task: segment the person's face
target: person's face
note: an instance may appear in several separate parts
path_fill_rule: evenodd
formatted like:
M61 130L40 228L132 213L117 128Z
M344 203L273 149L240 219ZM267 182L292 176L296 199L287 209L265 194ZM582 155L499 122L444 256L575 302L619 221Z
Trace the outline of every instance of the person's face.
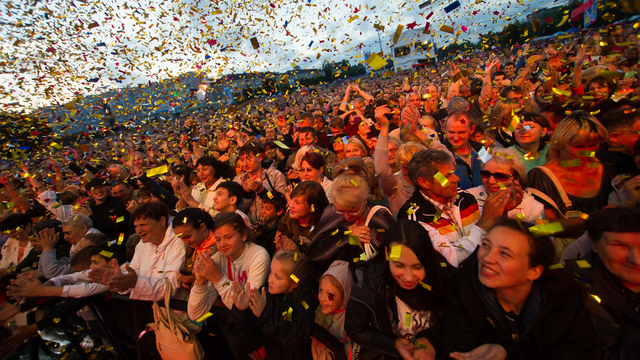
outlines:
M631 152L635 143L640 137L640 119L633 124L630 130L628 127L618 131L619 135L617 138L617 145L622 146L629 152Z
M312 127L313 125L313 120L311 119L304 119L300 121L298 125L299 128L306 127Z
M215 170L213 166L200 164L196 169L199 179L206 184L211 184L215 183L216 178L215 175Z
M191 248L195 248L199 246L208 238L209 232L206 228L205 224L201 223L199 227L195 228L191 226L186 224L177 226L173 228L174 233L188 246Z
M343 296L338 288L332 284L332 283L329 279L329 275L322 277L320 282L319 289L318 298L322 313L326 315L334 312L341 309L344 304L344 300Z
M146 218L140 218L134 221L135 230L136 234L140 235L140 240L144 243L148 243L159 244L163 241L165 234L167 226L167 220L162 216L159 221L154 219Z
M363 151L360 148L353 144L347 144L346 146L345 153L345 157L348 158L357 157L362 158L364 155Z
M438 89L434 86L432 85L427 88L427 92L429 96L426 98L430 101L438 101L439 99L439 94Z
M515 137L518 144L523 145L534 144L539 142L542 137L546 134L546 128L543 128L538 124L532 121L524 121L526 122L521 122L516 126L515 133Z
M499 88L500 88L504 86L504 83L505 79L504 75L498 75L494 77L495 86Z
M597 82L592 82L589 87L589 92L591 96L593 96L596 101L606 100L609 96L609 90L607 86L605 85L600 84Z
M290 199L289 204L289 215L291 219L302 220L310 218L311 214L311 207L303 196L297 196Z
M554 92L554 96L557 102L562 103L564 103L568 101L568 97L566 95L560 94L555 94ZM559 84L556 88L560 90L565 91L571 92L569 85L562 83L564 84Z
M467 144L472 131L471 126L471 122L464 116L456 120L451 119L447 121L446 126L446 133L449 140L453 148L456 149L460 148Z
M388 145L389 154L388 159L390 165L394 165L396 161L396 156L398 149L397 145L394 143L390 142Z
M335 212L343 216L347 222L351 223L356 221L363 216L364 211L366 207L366 201L360 205L350 209L344 208L338 204L334 203L333 205ZM337 193L336 196L340 196L340 193ZM347 191L346 189L342 191Z
M271 203L263 202L262 201L261 207L261 211L260 213L262 218L264 222L269 223L277 218L283 211L283 210L278 211L275 205Z
M360 112L361 113L363 112L364 106L364 102L357 102L354 104L354 108Z
M428 186L428 192L433 196L440 197L446 199L454 198L457 194L457 186L460 179L456 176L454 172L456 168L455 163L451 161L451 163L439 165L437 170L449 181L443 185L443 184L435 178L429 179L424 179Z
M390 258L389 250L385 249L385 257L389 264L390 271L397 284L403 289L408 290L412 290L419 286L426 276L426 272L423 266L413 251L407 246L398 244L397 242L393 242L389 245L393 252L394 246L400 246L400 253L398 257Z
M142 168L144 164L144 161L141 155L140 156L139 154L134 156L134 166L135 164L138 168Z
M20 241L24 241L28 239L31 234L31 230L32 228L31 224L27 224L26 226L27 227L14 229L7 232L6 233L8 237L13 238Z
M410 104L415 106L418 108L420 107L421 97L420 95L416 93L413 93L409 95L409 99L408 104Z
M330 128L330 130L332 134L334 137L338 137L342 132L342 129L340 128Z
M598 141L594 141L587 144L566 144L561 150L560 155L560 159L562 160L579 159L583 162L591 162L596 161L594 156L590 156L596 153L600 145Z
M249 173L253 173L257 172L260 168L261 166L261 162L259 158L255 155L251 153L249 153L241 156L244 171Z
M113 196L121 199L125 201L129 201L132 199L133 195L132 190L124 185L122 184L117 184L111 189L112 195Z
M498 226L493 228L484 238L478 251L478 266L480 282L487 287L496 290L503 290L525 288L530 285L530 281L536 280L542 273L542 266L538 266L534 268L530 268L530 262L529 257L530 247L526 235L508 228Z
M108 263L106 259L104 259L101 255L97 254L93 255L91 255L91 260L90 269L100 268L104 268L108 267Z
M224 211L236 203L237 200L235 196L233 197L229 197L228 190L220 187L218 187L215 191L213 199L214 205L214 209L218 211Z
M511 167L507 165L503 165L499 164L495 161L489 160L484 166L483 171L481 175L485 172L492 174L492 176L488 178L481 176L485 188L489 193L494 193L501 189L499 183L501 182L504 186L508 188L513 185L514 177L512 176L506 180L498 181L500 180L495 178L504 175L513 175L513 171Z
M504 69L505 73L510 77L514 75L515 71L515 66L513 65L506 65Z
M600 240L592 244L594 252L598 254L608 271L612 274L623 284L633 291L636 292L640 291L640 233L624 233L604 232Z
M358 134L366 136L369 132L370 134L370 127L363 121L362 120L358 126Z
M283 261L275 259L271 262L270 271L268 278L268 285L269 293L274 295L277 294L286 294L292 291L297 285L291 278L293 268L293 264L288 261Z
M64 235L65 240L72 244L75 244L79 242L85 234L87 230L86 227L76 228L72 226L68 225L66 225L62 227L62 232Z
M231 225L225 224L216 230L214 233L215 239L216 237L217 249L220 251L226 256L232 260L235 260L241 256L244 250L244 242L246 239L247 235L235 230Z
M105 185L98 185L89 190L89 194L94 200L98 202L102 202L106 200L108 198L109 194L109 187Z
M272 140L276 138L276 133L274 128L269 127L269 128L266 129L265 134L267 139Z
M301 165L300 172L299 172L302 180L305 181L309 181L320 182L321 177L322 179L323 168L317 169L312 168L307 161L303 161Z
M277 149L275 148L271 148L271 147L267 149L266 152L267 157L271 159L276 159L277 157Z
M498 88L496 87L492 87L491 91L490 102L495 102L499 99L500 95L500 92Z
M38 241L38 238L34 236L30 240L31 246L32 244L32 249L38 252L42 251L42 247Z
M311 133L302 133L302 131L299 135L298 140L301 148L303 146L311 145L315 144L316 140L312 135Z

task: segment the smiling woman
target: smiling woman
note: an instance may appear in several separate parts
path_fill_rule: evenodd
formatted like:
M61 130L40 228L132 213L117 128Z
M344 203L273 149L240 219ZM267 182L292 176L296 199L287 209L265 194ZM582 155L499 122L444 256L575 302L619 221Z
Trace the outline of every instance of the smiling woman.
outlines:
M578 359L597 359L597 342L583 300L583 293L565 269L550 270L554 255L554 245L548 236L534 236L528 229L531 224L502 217L485 236L479 249L460 266L460 270L452 275L450 285L443 299L445 322L444 337L445 351L455 359L466 359L469 353L482 354L487 358L500 359L526 354L533 358Z

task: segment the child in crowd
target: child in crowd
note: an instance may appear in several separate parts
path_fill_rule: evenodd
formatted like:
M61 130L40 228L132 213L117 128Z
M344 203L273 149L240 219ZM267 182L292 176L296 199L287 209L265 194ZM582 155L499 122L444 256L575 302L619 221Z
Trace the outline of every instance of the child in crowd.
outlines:
M176 236L180 238L190 250L186 253L191 255L187 257L184 268L176 275L183 287L190 289L195 280L195 276L192 274L193 264L199 255L206 252L211 256L215 251L215 246L216 242L213 230L215 225L214 221L207 211L197 208L188 208L179 212L173 219L173 228Z
M261 214L261 219L258 224L256 231L256 243L265 248L272 258L276 250L276 244L275 240L279 225L285 212L287 204L286 199L281 193L275 192L267 192L261 196L262 203Z
M265 249L258 245L246 241L249 230L241 216L236 213L224 213L217 216L214 230L214 234L218 251L212 256L205 252L199 255L195 262L193 269L196 278L188 300L188 312L190 319L196 320L206 314L218 297L227 308L231 309L233 302L231 295L231 282L250 283L260 286L266 281L270 260L269 255Z
M352 343L345 333L344 327L346 308L354 283L349 266L348 262L339 260L335 260L320 280L318 298L320 305L317 309L315 319L316 323L328 330L332 335L344 343L344 350L348 358L352 359L351 349ZM312 344L313 360L330 360L336 357L329 350L314 338Z
M252 288L250 283L233 282L233 307L227 323L228 340L231 348L238 357L245 356L263 347L265 359L311 359L311 337L314 326L314 309L319 305L315 292L306 282L309 268L306 258L299 251L285 250L276 253L272 262L267 287Z
M236 182L230 181L226 181L220 183L217 187L213 198L214 204L211 213L214 218L219 214L234 212L240 215L249 227L251 224L249 218L246 214L238 209L238 205L242 192L242 186Z

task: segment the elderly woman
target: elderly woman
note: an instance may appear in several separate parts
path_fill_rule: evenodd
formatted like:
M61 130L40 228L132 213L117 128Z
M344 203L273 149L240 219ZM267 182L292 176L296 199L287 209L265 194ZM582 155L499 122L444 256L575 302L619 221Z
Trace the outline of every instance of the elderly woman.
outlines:
M72 244L70 251L70 256L73 256L79 249L79 245L80 241L84 235L92 233L97 233L101 232L93 227L93 222L88 216L79 214L69 218L61 224L62 228L62 232L66 241Z
M544 205L539 202L528 192L521 189L527 188L527 181L525 168L521 161L516 157L515 151L508 149L496 149L491 158L483 164L480 173L482 179L483 185L466 190L476 197L481 213L482 213L484 203L488 196L502 189L513 188L512 196L509 198L504 210L504 214L513 219L517 217L528 222L535 222L535 220L544 218Z
M343 260L351 263L371 258L376 252L388 229L395 221L389 210L382 206L375 205L367 201L371 196L369 183L367 179L368 171L362 159L347 159L339 164L335 172L336 176L333 182L333 205L325 209L310 243L307 254L313 266L319 273L323 273L334 260Z

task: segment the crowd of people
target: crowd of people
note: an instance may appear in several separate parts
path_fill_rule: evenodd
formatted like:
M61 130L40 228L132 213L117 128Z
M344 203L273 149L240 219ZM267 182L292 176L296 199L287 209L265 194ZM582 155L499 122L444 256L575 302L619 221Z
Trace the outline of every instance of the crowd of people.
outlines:
M459 54L446 63L422 66L386 77L378 74L267 97L211 115L185 118L51 152L49 160L19 162L1 178L4 217L0 224L4 239L0 264L4 301L0 313L5 328L0 355L19 356L24 341L39 331L70 323L95 329L97 318L86 306L100 309L103 320L134 339L150 337L131 326L123 304L144 304L148 322L154 322L150 303L169 297L186 305L175 311L182 324L196 335L207 359L446 359L639 359L640 355L640 123L639 30L631 23L584 31L567 40L546 39L507 49ZM96 345L109 343L99 331L91 338ZM26 315L38 309L36 321L26 322ZM342 345L331 348L325 334Z

